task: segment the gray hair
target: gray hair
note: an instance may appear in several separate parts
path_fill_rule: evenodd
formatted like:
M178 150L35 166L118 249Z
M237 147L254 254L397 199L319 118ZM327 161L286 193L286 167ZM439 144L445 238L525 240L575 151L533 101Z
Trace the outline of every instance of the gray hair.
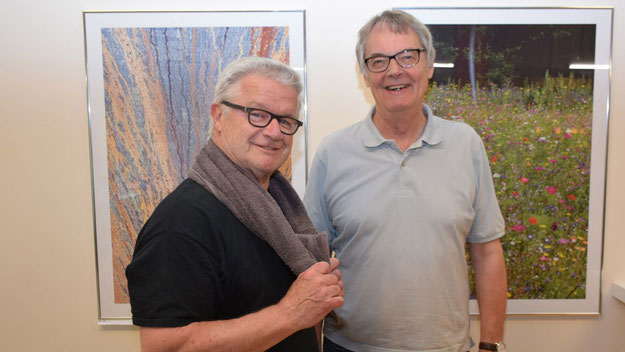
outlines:
M229 64L220 74L215 89L212 104L219 104L226 100L232 99L237 92L239 88L237 84L240 80L249 75L255 74L272 79L282 84L292 87L296 92L298 97L297 104L297 113L299 113L303 98L303 86L300 78L297 72L287 65L275 60L259 57L243 57Z
M367 76L367 71L364 60L365 48L367 42L371 31L378 23L386 26L394 32L403 34L407 33L411 30L417 34L422 44L426 50L428 67L432 67L435 59L435 50L433 46L432 37L428 28L413 16L404 11L398 10L387 10L371 18L360 30L358 34L358 41L356 47L356 54L360 69L363 75Z

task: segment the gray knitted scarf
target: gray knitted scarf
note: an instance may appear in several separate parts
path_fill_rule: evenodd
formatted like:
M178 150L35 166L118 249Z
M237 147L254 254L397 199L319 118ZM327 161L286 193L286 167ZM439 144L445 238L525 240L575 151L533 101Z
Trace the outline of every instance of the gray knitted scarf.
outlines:
M190 171L189 177L209 191L220 201L252 232L271 246L288 267L297 275L304 271L316 262L329 260L329 248L326 232L318 233L311 222L299 197L286 178L277 171L271 176L269 189L265 190L256 180L252 173L242 168L230 160L210 139L199 153Z

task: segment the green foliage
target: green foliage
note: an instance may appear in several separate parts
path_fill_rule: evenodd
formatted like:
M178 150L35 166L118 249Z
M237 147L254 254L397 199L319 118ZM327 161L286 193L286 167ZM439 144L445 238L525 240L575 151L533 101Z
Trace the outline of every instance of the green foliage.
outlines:
M527 84L522 87L501 86L492 83L478 89L478 104L472 101L470 85L452 83L441 85L431 84L426 100L437 116L468 123L481 135L489 158L498 199L506 224L506 234L502 239L509 283L508 296L514 299L560 299L585 298L586 253L587 248L592 108L592 81L572 77L551 77L547 72L541 84Z
M486 50L476 50L474 60L477 69L476 76L476 80L480 82L492 82L500 86L510 86L515 79L519 77L516 69L519 59L518 59L521 49L520 45L507 47L499 50L494 50L488 45L486 45ZM469 50L467 47L463 52L468 61L469 55ZM479 67L486 68L485 72L480 72Z
M556 111L560 113L565 113L575 108L578 103L587 104L591 104L592 90L592 80L585 78L575 78L572 73L565 79L561 74L554 78L549 75L549 71L546 71L544 79L542 83L525 84L525 93L523 96L523 103L527 106L534 106L540 109L544 109Z
M454 62L459 54L459 50L456 46L451 43L446 42L442 42L435 45L436 49L436 57L437 61L444 62Z

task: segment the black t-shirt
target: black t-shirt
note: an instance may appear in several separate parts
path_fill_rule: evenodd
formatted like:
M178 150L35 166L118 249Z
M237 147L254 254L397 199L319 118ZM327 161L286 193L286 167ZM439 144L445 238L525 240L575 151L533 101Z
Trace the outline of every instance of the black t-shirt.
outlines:
M214 196L194 181L187 179L160 203L139 233L132 261L126 269L130 300L134 324L143 327L178 327L187 325L193 322L232 319L254 312L278 302L286 293L296 277L269 245L251 232ZM313 327L295 333L274 347L271 351L318 351L316 336Z

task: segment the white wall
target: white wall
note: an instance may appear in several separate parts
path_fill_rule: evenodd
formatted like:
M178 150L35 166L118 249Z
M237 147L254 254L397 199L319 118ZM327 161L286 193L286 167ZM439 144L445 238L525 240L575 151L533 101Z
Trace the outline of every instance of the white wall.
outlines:
M366 0L355 2L309 0L234 0L230 1L96 0L18 1L0 0L0 224L0 351L139 351L138 331L131 327L102 327L97 325L97 290L90 171L90 164L82 15L82 10L207 10L230 9L306 9L310 157L328 133L359 120L364 116L371 101L358 79L353 49L358 28L374 13L395 6L614 6L613 66L603 262L602 314L597 316L510 317L506 324L506 339L511 351L622 351L625 344L625 305L611 297L611 284L615 279L625 283L625 238L620 220L625 208L625 162L618 152L625 150L625 62L625 2L620 0L552 1L546 4L539 0L511 1L442 1L438 2ZM472 336L477 336L478 326L475 322Z

